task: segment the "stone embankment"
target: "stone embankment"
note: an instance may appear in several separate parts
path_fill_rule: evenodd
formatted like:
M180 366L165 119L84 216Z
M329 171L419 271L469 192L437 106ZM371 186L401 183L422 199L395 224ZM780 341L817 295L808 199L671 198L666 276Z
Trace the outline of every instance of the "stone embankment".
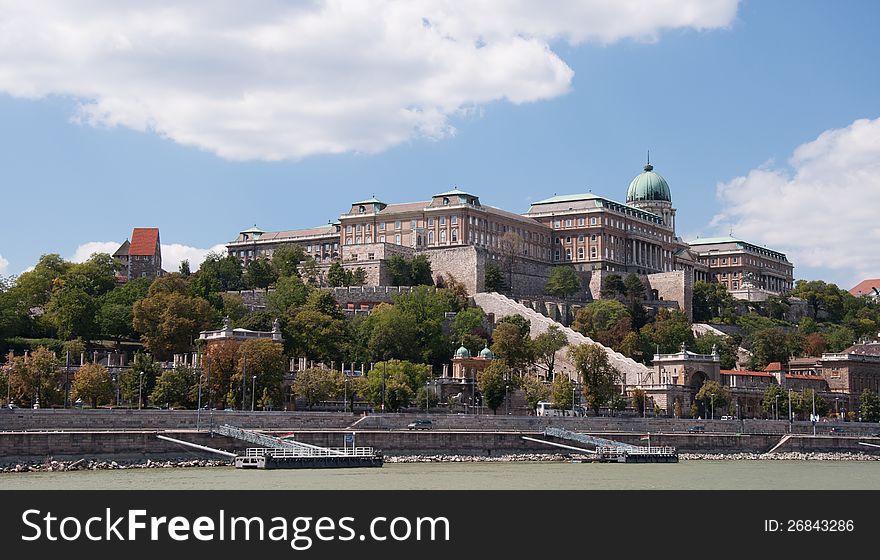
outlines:
M562 454L515 454L496 456L454 455L443 455L408 455L392 456L384 458L386 463L455 463L462 462L466 463L487 462L561 462L570 460L570 457Z
M679 454L679 460L722 460L726 461L735 460L778 460L801 461L805 460L822 461L880 461L880 455L871 455L866 453L844 452L776 452L759 454L755 453L704 454L698 453L685 453Z
M23 463L18 463L0 466L0 473L37 472L59 472L97 470L140 469L149 468L181 468L204 467L215 467L230 466L232 462L216 460L191 460L169 461L157 461L147 460L143 462L109 461L101 461L80 459L76 461L58 461Z

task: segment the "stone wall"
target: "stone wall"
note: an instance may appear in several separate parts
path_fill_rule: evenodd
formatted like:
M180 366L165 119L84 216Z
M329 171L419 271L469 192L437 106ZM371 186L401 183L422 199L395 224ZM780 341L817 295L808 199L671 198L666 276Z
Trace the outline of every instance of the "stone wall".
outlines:
M687 316L690 322L693 318L692 302L693 298L693 285L692 276L684 271L674 271L646 275L649 286L649 290L656 290L658 298L665 301L675 301Z
M435 284L444 285L447 274L464 286L469 295L484 290L484 281L486 258L486 252L473 246L462 246L460 247L438 248L423 251L419 253L426 256L430 263Z

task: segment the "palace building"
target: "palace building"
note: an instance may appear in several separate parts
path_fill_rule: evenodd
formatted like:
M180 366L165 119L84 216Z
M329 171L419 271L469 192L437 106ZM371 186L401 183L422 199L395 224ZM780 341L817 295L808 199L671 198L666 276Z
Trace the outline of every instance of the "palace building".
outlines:
M752 292L767 295L784 293L792 289L792 265L782 253L732 238L713 238L686 242L676 235L676 212L668 183L649 163L630 183L624 203L589 192L554 196L535 202L523 215L481 203L479 195L455 188L419 202L389 203L374 197L352 203L336 222L312 229L267 232L255 227L243 231L227 245L228 253L246 263L255 258L270 258L274 250L283 244L298 243L324 274L332 261L340 260L345 268L364 268L368 285L388 285L391 276L385 263L394 255L409 257L421 253L429 259L436 282L441 285L450 276L472 293L483 291L486 266L493 263L503 270L514 294L526 296L541 294L554 266L572 266L581 278L585 289L575 296L583 299L598 298L602 279L609 274L639 273L647 282L650 299L677 302L681 308L688 307L694 281L722 282L736 295L745 288L752 299Z

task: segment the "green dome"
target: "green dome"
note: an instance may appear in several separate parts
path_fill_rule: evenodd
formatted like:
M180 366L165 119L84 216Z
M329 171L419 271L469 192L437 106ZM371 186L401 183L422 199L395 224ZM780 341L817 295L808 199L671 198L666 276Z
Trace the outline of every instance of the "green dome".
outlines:
M627 194L627 203L638 201L662 201L671 202L671 196L669 187L665 179L661 176L653 172L653 165L647 164L644 168L644 172L635 177L630 184Z
M486 346L484 349L480 351L479 356L482 358L492 360L490 359L494 359L494 355L492 351Z
M470 358L471 356L469 351L466 347L462 345L455 353L455 357L458 358Z

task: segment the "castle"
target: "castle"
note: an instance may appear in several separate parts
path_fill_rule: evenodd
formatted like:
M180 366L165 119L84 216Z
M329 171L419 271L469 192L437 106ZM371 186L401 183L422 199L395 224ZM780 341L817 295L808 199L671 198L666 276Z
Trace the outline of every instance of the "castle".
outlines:
M625 204L591 193L555 196L532 203L526 214L519 214L482 204L478 195L455 188L420 202L386 203L374 197L353 203L337 222L310 229L268 232L255 226L241 232L227 246L228 254L239 258L244 266L253 259L270 258L277 247L297 243L315 262L322 279L331 263L338 260L348 269L363 268L366 273L366 285L379 286L392 284L387 262L394 254L408 258L420 253L428 258L438 285L451 276L472 294L484 291L486 266L493 262L503 273L513 295L530 298L541 294L554 266L573 266L582 280L582 290L573 297L583 301L598 298L604 275L636 273L646 282L649 300L675 303L689 314L694 281L721 282L737 297L754 301L791 290L793 281L793 266L783 253L730 237L699 239L687 243L675 234L676 213L667 181L648 163L629 185Z

